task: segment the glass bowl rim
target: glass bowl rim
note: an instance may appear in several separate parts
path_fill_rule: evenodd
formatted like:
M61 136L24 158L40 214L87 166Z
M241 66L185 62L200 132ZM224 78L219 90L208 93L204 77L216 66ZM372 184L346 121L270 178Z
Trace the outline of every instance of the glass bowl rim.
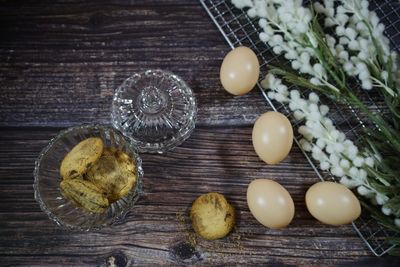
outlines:
M162 154L167 152L171 150L180 145L189 138L195 129L196 122L197 118L198 108L198 104L193 89L178 75L168 70L157 68L152 69L145 69L134 72L129 75L114 91L113 98L111 106L111 122L114 128L119 130L133 142L137 146L137 150L142 153L155 153ZM147 143L143 141L136 139L129 134L124 131L117 122L115 109L114 105L116 96L123 90L123 88L133 80L137 79L144 76L151 75L153 76L157 74L164 76L172 79L176 84L185 89L185 91L189 92L190 94L189 100L192 107L190 111L190 116L192 119L185 124L179 131L180 135L176 137L174 142L166 145L160 149L156 146L160 143Z
M142 178L144 174L142 167L142 161L137 149L130 139L125 136L122 132L115 128L107 125L97 124L83 124L81 125L73 126L62 130L57 133L40 152L35 161L35 165L33 173L34 177L34 182L33 186L34 192L34 198L39 204L41 210L46 213L50 220L54 222L59 226L66 229L73 230L90 231L99 230L103 228L114 224L125 217L142 192ZM112 218L110 223L106 223L96 226L83 227L76 225L66 223L60 218L54 214L50 208L46 205L42 199L39 188L39 171L42 159L59 139L63 136L67 134L80 129L100 129L109 130L117 133L125 140L127 145L134 155L136 160L137 178L137 182L135 186L136 200L133 200L133 203L118 213Z

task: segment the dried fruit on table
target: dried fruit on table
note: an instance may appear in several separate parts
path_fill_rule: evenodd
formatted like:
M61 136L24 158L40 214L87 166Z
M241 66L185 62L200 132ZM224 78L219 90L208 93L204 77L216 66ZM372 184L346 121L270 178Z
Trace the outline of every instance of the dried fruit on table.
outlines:
M101 157L103 150L104 145L101 139L96 137L92 137L84 140L77 144L64 158L61 164L60 171L61 176L65 179L74 178L84 174L89 168L93 166L96 161Z
M190 213L190 217L192 221L192 225L196 233L202 237L209 240L213 240L221 238L227 235L232 229L235 223L235 213L234 208L230 205L222 194L216 193L210 193L199 196L194 202L191 209Z
M108 200L105 193L101 191L98 187L91 182L84 180L80 177L73 179L69 179L61 181L60 186L62 195L79 206L85 209L90 212L98 213L102 213L108 208L109 204Z

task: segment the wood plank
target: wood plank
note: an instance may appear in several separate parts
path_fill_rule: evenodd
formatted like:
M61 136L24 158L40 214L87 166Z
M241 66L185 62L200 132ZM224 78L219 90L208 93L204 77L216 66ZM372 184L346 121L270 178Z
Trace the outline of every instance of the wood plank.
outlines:
M306 210L304 203L304 193L309 186L318 180L297 147L293 148L288 158L279 165L268 166L260 161L253 150L251 142L251 127L199 127L183 145L164 155L143 154L144 180L144 193L123 222L109 228L89 233L63 230L50 221L33 199L32 174L35 158L48 141L58 133L58 128L1 129L0 137L0 255L3 263L7 264L83 265L104 265L112 255L119 261L141 265L212 264L253 264L296 265L361 264L356 262L369 260L374 264L374 258L351 226L333 227L317 223ZM187 219L188 210L193 200L199 195L211 191L217 191L225 194L238 212L237 228L227 238L211 242L198 239L199 243L192 251L188 244L187 234L194 233L188 222L182 222L177 217L177 213ZM296 204L296 216L288 228L280 230L270 230L257 223L248 210L245 195L247 184L255 178L269 178L278 181L288 189Z
M133 72L151 68L160 68L170 70L181 76L195 92L198 102L198 116L197 125L235 125L240 126L251 125L260 114L270 109L257 89L245 96L233 97L223 90L219 80L219 68L224 55L230 50L215 27L197 0L178 2L170 1L166 4L158 5L146 2L131 4L130 2L118 1L114 4L101 3L94 5L87 2L46 4L40 6L7 2L4 8L0 9L0 89L0 126L40 126L63 127L93 122L109 124L113 91ZM337 109L345 114L334 112L332 116L339 126L355 116L347 116L349 112L342 104Z
M27 2L17 1L1 1L0 15L0 265L59 266L109 266L112 261L118 266L197 265L216 265L241 266L245 265L308 266L335 265L368 266L399 266L399 259L391 257L375 258L350 226L332 227L317 223L305 209L304 194L307 188L318 179L296 146L289 157L279 165L267 166L256 157L251 144L251 126L259 114L269 110L257 89L243 97L233 97L224 92L219 82L219 66L229 48L197 0L134 1L130 0L94 1L83 0ZM84 123L110 123L110 109L113 91L130 73L149 68L161 68L170 70L183 77L196 93L199 107L197 127L192 137L177 149L164 155L142 155L144 162L144 193L123 222L106 229L88 233L62 230L50 221L33 199L33 166L38 153L61 128ZM200 239L194 248L189 245L187 236L194 234L187 220L188 209L197 195L215 190L226 195L238 212L237 228L225 239L209 242ZM268 178L278 181L290 191L296 204L296 217L288 228L281 230L268 230L257 223L248 210L245 197L246 188L251 179ZM350 129L354 122L346 109L341 105L332 116L343 129Z
M110 109L113 91L133 72L154 68L168 69L183 77L196 94L199 108L198 124L218 125L222 123L236 125L252 123L258 115L265 110L265 104L257 91L247 96L233 98L224 91L219 82L219 67L225 54L230 50L201 6L196 0L170 2L166 4L152 4L144 1L140 4L121 6L120 0L116 5L102 3L94 5L86 2L49 4L40 6L26 4L20 6L11 2L0 10L1 39L0 46L0 126L66 126L92 122L108 123L110 119Z

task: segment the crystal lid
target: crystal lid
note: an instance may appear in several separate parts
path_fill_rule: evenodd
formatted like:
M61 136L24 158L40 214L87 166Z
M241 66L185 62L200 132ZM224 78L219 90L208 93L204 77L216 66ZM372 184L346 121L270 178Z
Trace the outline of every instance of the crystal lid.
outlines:
M146 71L134 74L123 82L116 90L114 94L112 108L112 120L113 126L119 130L136 144L140 152L161 153L165 152L175 147L180 144L189 137L195 126L195 123L197 111L195 97L192 90L188 86L181 78L168 71L158 70L148 70Z

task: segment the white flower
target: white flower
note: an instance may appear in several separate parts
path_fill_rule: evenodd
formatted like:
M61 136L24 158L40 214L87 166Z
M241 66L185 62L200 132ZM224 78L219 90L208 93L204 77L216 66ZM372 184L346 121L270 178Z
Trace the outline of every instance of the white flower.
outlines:
M349 169L350 165L350 162L346 159L341 159L340 164L341 167L345 169Z
M275 100L279 102L285 102L287 99L287 97L281 94L275 94Z
M345 34L345 28L343 26L340 26L336 27L336 34L339 36L341 36Z
M359 172L358 168L354 167L351 167L349 171L349 175L352 177L357 177L359 176Z
M303 125L304 126L300 126L298 130L298 132L302 135L306 135L310 133L309 128Z
M291 62L291 65L293 69L297 69L301 68L302 65L299 61L295 60Z
M389 199L387 196L381 194L377 194L376 196L376 200L379 205L382 205L386 203Z
M344 173L343 169L339 166L336 166L332 168L331 171L332 174L338 177L342 177L344 174Z
M357 56L360 60L366 61L368 59L369 55L366 51L360 51Z
M329 18L325 18L324 23L324 24L326 27L330 27L336 25L336 22L332 19L328 17Z
M342 51L338 54L339 58L340 58L346 61L349 60L349 55L347 51Z
M252 8L250 9L249 9L247 13L248 13L249 17L253 18L257 16L257 12L256 9Z
M345 34L350 40L354 40L355 39L357 34L355 30L352 28L349 27L345 29Z
M388 72L386 71L382 71L381 75L382 79L386 81L387 79L388 81Z
M347 154L349 158L353 158L357 155L358 151L358 148L352 144L352 145L347 148Z
M318 105L314 102L316 101L311 101L311 99L309 99L311 103L309 104L309 108L310 112L315 113L313 112L317 112L318 114L319 110Z
M283 37L281 35L277 34L272 37L272 41L276 43L277 44L282 44L283 40Z
M323 170L328 170L330 167L330 165L328 161L322 161L320 164L320 169Z
M346 139L346 137L344 133L342 131L341 133L340 131L339 136L337 140L343 147L343 151L345 148L345 147L343 143Z
M318 86L318 85L322 85L322 83L318 78L314 77L313 76L310 80L311 83Z
M307 151L311 151L312 150L312 146L311 145L306 139L301 139L299 142L303 150Z
M272 99L276 99L275 98L276 93L275 92L271 92L271 91L267 93L268 98Z
M332 139L337 139L339 137L340 133L339 131L335 129L336 130L331 131L331 133L330 134Z
M274 53L279 55L280 54L281 54L283 50L282 47L278 46L277 46L273 47L273 49Z
M253 5L252 3L252 0L232 0L232 4L236 6L236 7L242 9L240 8L249 7Z
M354 69L355 68L352 62L348 61L344 63L343 67L346 72L352 72Z
M298 55L295 49L288 49L287 53L285 53L285 58L289 60L295 59L298 58Z
M346 176L344 176L340 179L340 183L351 189L352 189L360 185L360 182L358 180L350 179Z
M367 166L372 167L374 166L374 159L372 157L369 157L365 158L365 163Z
M319 107L321 115L323 116L327 115L329 111L329 107L325 105L322 105Z
M374 195L373 191L369 189L368 189L364 186L362 185L357 188L357 192L361 195L366 197L370 197Z
M314 9L319 13L323 13L325 11L325 7L320 3L319 2L315 2L314 5Z
M301 23L296 24L296 30L300 33L306 33L308 29L308 25L305 23L303 22L299 22Z
M367 177L367 173L364 169L360 169L358 175L359 179L361 180L365 180Z
M366 90L371 90L372 88L372 84L371 80L367 79L369 80L363 80L362 83L362 88L364 88Z
M337 142L334 146L335 151L338 153L340 153L344 151L344 147L343 144L342 144L338 142L338 144Z
M300 120L302 120L305 116L305 115L302 111L298 110L296 110L296 112L295 110L293 114L295 118L295 119L299 121Z
M321 77L325 76L325 69L323 68L321 64L317 63L313 65L313 69L315 72L317 76L317 77Z
M318 138L320 139L317 139L316 144L320 149L324 149L326 145L326 143L322 138Z
M357 167L361 167L364 163L364 159L361 157L358 156L353 159L353 164Z
M382 207L381 209L382 213L388 216L392 214L392 212L390 208Z
M281 94L286 95L288 95L289 94L287 88L288 87L282 84L278 84L280 85L276 85L276 91Z
M309 98L310 102L317 104L316 103L320 102L319 101L319 98L317 94L313 92L312 91L309 95ZM315 105L316 106L316 110L318 110L318 107Z
M370 74L368 70L364 70L360 72L359 77L361 80L364 80L369 78L370 76Z
M357 50L361 47L360 46L359 42L355 40L351 40L348 44L349 49L352 50Z
M259 35L260 40L264 42L268 42L270 39L270 35L266 34L268 33L263 32L262 31Z
M329 157L329 159L332 165L337 165L339 164L339 160L340 160L337 155L333 154L332 153Z

